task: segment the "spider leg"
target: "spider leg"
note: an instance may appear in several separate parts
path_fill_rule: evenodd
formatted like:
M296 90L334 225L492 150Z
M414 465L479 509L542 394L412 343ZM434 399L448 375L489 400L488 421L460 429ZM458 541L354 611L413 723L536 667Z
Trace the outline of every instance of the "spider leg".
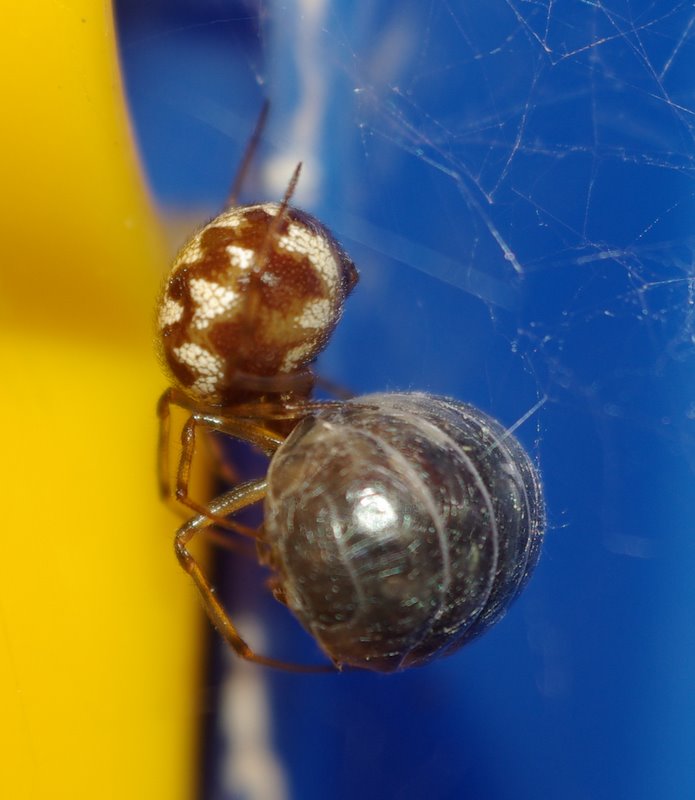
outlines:
M256 654L242 638L218 599L214 589L197 561L189 551L187 546L194 537L213 524L215 517L228 515L262 499L265 494L267 485L265 480L257 480L240 484L210 503L205 514L201 514L186 522L178 531L175 538L175 552L180 565L192 578L201 596L208 617L228 644L241 658L259 664L295 672L333 672L337 669L333 664L315 665L305 665L295 664Z
M226 459L222 446L216 437L209 436L204 438L204 443L213 462L213 476L221 481L224 486L228 487L236 485L242 482L243 478L235 466ZM177 514L185 519L190 518L189 507L176 502L169 503ZM221 533L213 534L212 529L208 535L218 537L218 544L232 550L236 545L223 544L223 540L230 541ZM175 497L170 494L167 500L176 501Z
M269 100L265 100L262 106L253 132L248 142L229 195L225 204L225 208L227 209L237 205L239 195L245 178L256 151L267 120L270 104Z
M163 393L158 402L157 411L159 421L157 469L159 493L162 499L169 501L173 509L180 515L188 516L185 509L176 502L172 492L170 478L170 431L171 405L186 407L175 389L171 386ZM234 467L225 462L220 446L215 438L208 437L206 443L212 452L215 462L215 469L217 473L226 484L230 486L240 482L240 477Z
M250 419L234 420L212 414L190 413L181 435L183 445L177 469L176 492L172 493L170 477L170 448L171 406L175 405L190 412L192 408L188 399L177 389L170 387L160 397L157 408L159 420L158 461L158 479L160 495L168 501L177 500L181 505L175 505L175 510L180 510L182 505L201 515L209 513L206 507L198 503L189 496L188 488L195 447L195 429L198 424L211 430L223 432L256 446L270 456L282 442L282 438ZM218 526L255 539L258 531L250 527L218 517L213 520Z
M290 400L282 403L271 400L264 399L249 403L241 404L234 407L234 415L235 419L246 421L252 421L257 424L261 421L266 422L293 422L297 423L307 416L328 408L334 408L340 405L342 401L335 400L311 399Z
M318 375L316 378L316 386L322 389L339 400L349 400L355 397L354 393L340 384Z
M210 511L210 507L199 503L190 496L188 489L196 442L196 429L200 426L209 431L222 432L258 447L268 455L272 454L282 442L283 438L249 421L232 421L205 414L191 414L182 429L181 436L182 449L178 467L175 496L178 501L198 514L206 515L218 526L254 538L258 537L256 530L240 523L226 519Z

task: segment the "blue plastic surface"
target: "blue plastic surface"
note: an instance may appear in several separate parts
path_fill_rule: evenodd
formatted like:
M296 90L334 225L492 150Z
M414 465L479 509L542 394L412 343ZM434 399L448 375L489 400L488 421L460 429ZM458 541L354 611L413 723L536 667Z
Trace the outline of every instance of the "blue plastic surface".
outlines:
M357 393L386 389L422 389L471 401L509 426L533 411L516 432L541 466L551 523L540 565L526 592L496 629L449 659L392 678L356 673L316 678L269 672L231 662L201 701L201 726L208 724L205 798L322 799L562 798L566 800L694 797L695 533L693 518L695 311L693 288L694 12L691 3L637 0L584 3L444 0L354 3L334 2L118 3L125 74L137 132L154 190L163 205L216 210L222 202L264 97L273 103L270 122L243 198L247 201L278 199L298 158L306 162L297 200L335 231L361 270L362 280L318 369ZM275 655L312 658L312 643L262 589L263 575L244 564L232 564L234 606Z

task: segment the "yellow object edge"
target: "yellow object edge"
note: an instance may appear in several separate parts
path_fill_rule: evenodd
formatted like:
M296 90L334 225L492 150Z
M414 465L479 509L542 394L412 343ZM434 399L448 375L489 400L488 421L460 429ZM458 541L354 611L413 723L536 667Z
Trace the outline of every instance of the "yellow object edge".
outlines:
M9 800L105 798L189 798L193 796L196 744L201 702L195 691L198 651L198 604L173 555L172 538L178 520L159 503L154 477L155 403L165 384L153 355L151 311L167 253L143 185L125 112L110 5L96 0L65 0L59 3L11 4L4 10L1 82L5 113L0 135L3 151L3 252L0 267L0 341L2 432L0 483L2 495L0 615L0 796Z

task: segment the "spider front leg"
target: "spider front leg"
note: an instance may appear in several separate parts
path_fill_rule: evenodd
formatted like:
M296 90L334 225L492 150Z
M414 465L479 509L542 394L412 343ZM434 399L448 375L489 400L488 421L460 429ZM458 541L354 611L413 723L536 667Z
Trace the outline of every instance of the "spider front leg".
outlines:
M216 517L224 517L260 500L265 496L267 485L266 480L256 480L244 483L225 493L208 505L205 514L201 514L188 521L178 530L175 540L175 552L181 566L192 578L200 594L208 617L228 644L238 655L246 660L263 665L296 672L336 672L336 667L332 665L305 665L295 664L256 654L242 638L218 599L214 589L200 566L188 549L189 542L197 535L213 525Z
M197 502L190 495L188 490L193 459L195 453L196 431L198 425L211 432L221 432L257 447L268 456L272 455L282 442L283 438L260 426L245 420L228 420L224 418L206 414L193 413L188 419L182 429L181 436L182 449L178 467L175 497L177 501L199 514L208 516L218 526L256 539L257 533L254 529L237 522L226 519L210 511L210 507Z
M182 448L177 469L176 492L172 493L170 478L170 456L169 452L170 434L171 406L174 405L191 412L190 401L181 392L174 388L168 388L159 399L157 410L159 421L158 460L158 479L160 494L164 500L175 500L198 514L209 514L208 508L191 498L188 491L192 462L195 450L195 426L202 425L212 431L219 431L252 444L270 456L281 443L283 439L248 419L235 420L217 416L197 413L191 414L181 432ZM257 532L252 528L213 515L213 522L220 527L256 539Z
M159 422L158 447L158 464L157 468L159 492L162 499L167 500L173 499L169 476L169 449L171 406L176 405L183 407L181 398L177 395L176 390L170 387L163 393L158 402L157 411ZM239 482L238 476L233 468L223 461L220 448L215 440L211 439L209 443L212 448L214 456L217 462L216 469L220 476L227 484L232 485Z

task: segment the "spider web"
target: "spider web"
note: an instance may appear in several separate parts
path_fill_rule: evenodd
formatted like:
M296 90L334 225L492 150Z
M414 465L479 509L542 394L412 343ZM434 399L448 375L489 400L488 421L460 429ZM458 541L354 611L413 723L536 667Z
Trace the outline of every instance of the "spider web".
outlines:
M481 300L519 358L529 357L541 394L558 403L589 395L615 415L639 414L634 396L615 387L629 376L646 379L662 373L668 360L692 358L693 328L692 281L693 243L689 223L692 212L693 122L691 87L685 77L692 49L693 14L691 4L623 3L494 3L473 16L458 4L433 1L393 13L402 46L401 62L386 68L379 51L367 58L336 37L346 56L344 66L358 94L356 119L373 184L391 184L396 192L409 190L398 183L404 173L418 201L400 218L355 226L355 237L396 258ZM422 213L421 204L435 203L438 220ZM404 166L410 157L421 161L422 172Z

